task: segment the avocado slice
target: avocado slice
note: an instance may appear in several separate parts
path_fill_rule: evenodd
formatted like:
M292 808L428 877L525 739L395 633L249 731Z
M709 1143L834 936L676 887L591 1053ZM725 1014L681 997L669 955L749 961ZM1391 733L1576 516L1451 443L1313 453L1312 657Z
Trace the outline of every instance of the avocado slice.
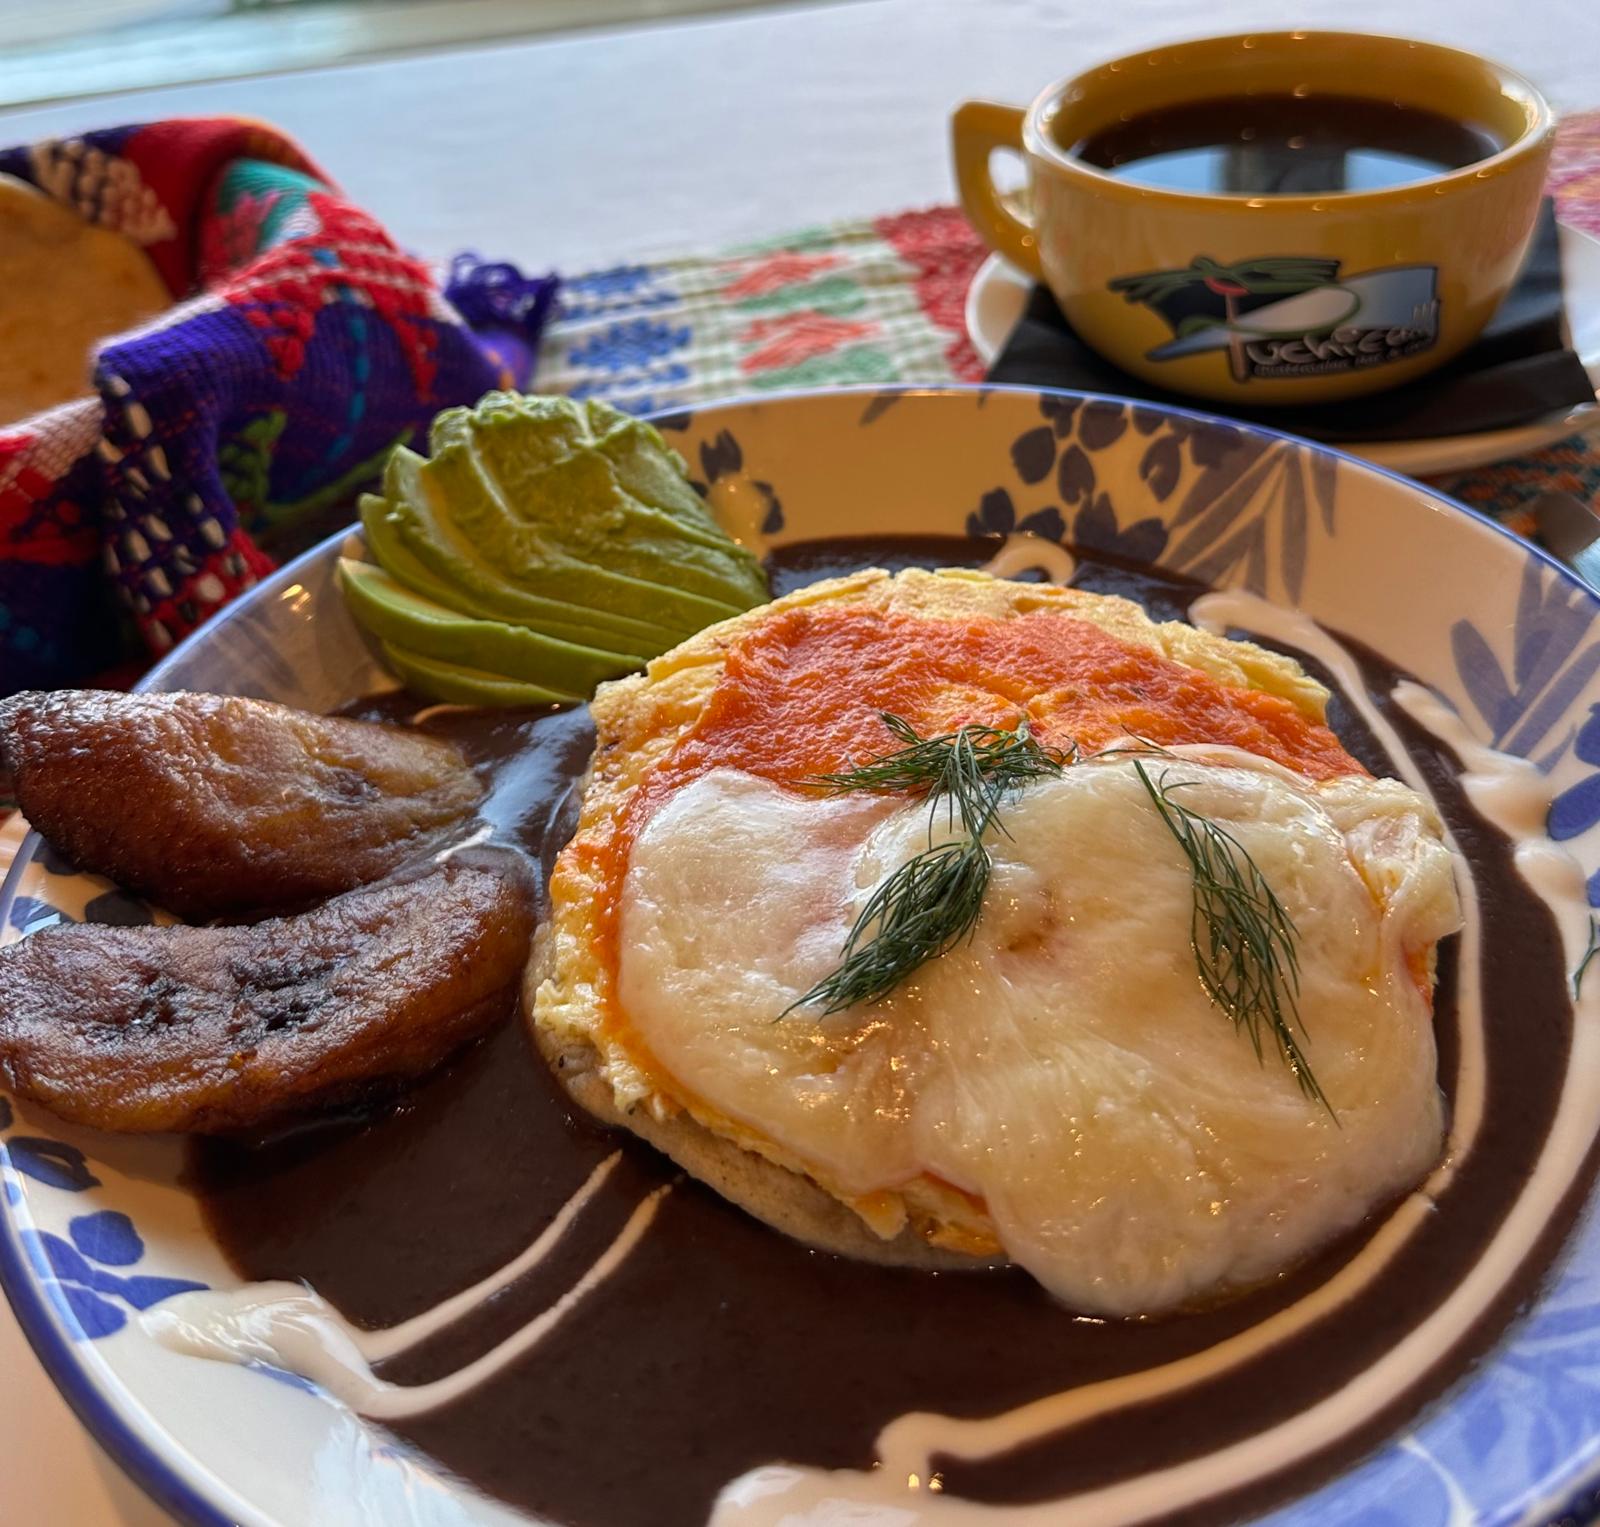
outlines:
M564 459L591 444L592 431L584 405L561 395L528 395L503 390L487 393L473 406L448 409L435 416L429 428L429 455L440 453L452 444L471 446L477 428L516 427L531 421L538 426L524 443L533 468Z
M607 614L589 607L503 589L487 595L439 575L409 549L385 499L368 493L360 499L360 516L368 548L377 563L398 582L425 597L467 614L523 626L554 638L643 660L659 654L682 639L681 634L649 623Z
M472 706L509 707L541 705L572 705L584 703L582 697L503 677L480 670L429 659L390 642L382 642L386 660L408 689L421 696L450 703Z
M380 640L393 642L422 657L458 665L475 667L558 692L589 693L599 684L642 668L644 659L614 654L549 638L527 628L468 616L406 588L378 566L341 558L338 575L348 604L358 622Z
M640 502L671 514L683 532L718 550L726 550L730 542L687 481L687 466L654 427L597 399L580 403L565 397L496 392L485 395L475 407L449 409L436 416L430 428L429 454L440 455L453 445L474 448L497 433L518 435L516 469L535 475L590 450L598 450L612 462L623 490Z
M431 459L401 446L389 454L381 492L360 501L368 547L378 566L352 562L341 567L341 581L355 618L382 642L404 674L425 693L489 704L528 703L552 697L577 700L712 624L735 617L770 597L757 559L722 531L689 482L686 465L653 428L601 402L500 392L437 415L430 430Z
M511 461L513 475L534 478L583 455L597 455L608 461L618 488L641 506L669 519L675 532L721 554L731 553L742 573L759 573L755 558L723 532L688 481L686 463L654 427L597 399L575 404L571 399L493 394L459 422L442 431L430 447L436 455L452 442L471 444L485 454L494 443L515 435L519 444L533 433L545 437L545 450L518 449ZM511 510L520 513L520 505L512 501Z
M453 448L446 453L444 472L402 446L391 454L384 476L384 496L399 534L413 554L452 584L463 584L485 599L502 589L578 603L615 615L659 625L671 633L670 645L745 608L611 570L608 561L595 565L570 557L531 527L520 525L501 510L476 469L474 453ZM585 514L587 505L568 507L575 519Z
M717 527L686 480L684 464L655 431L603 405L501 394L486 399L467 421L454 421L435 439L432 467L442 482L458 484L472 474L504 516L536 533L535 543L548 555L559 555L724 602L739 611L766 599L765 585L755 558Z
M686 463L652 425L602 403L589 404L599 438L599 448L611 462L621 487L633 498L670 514L683 535L696 537L709 546L726 547L730 538L710 513L700 495L688 482ZM735 542L739 564L746 575L753 573L764 595L767 588L756 557Z
M591 450L509 481L504 462L518 460L513 439L495 435L491 449L451 447L430 463L442 479L454 478L462 460L472 460L520 538L547 556L560 556L721 602L737 612L758 594L755 576L743 563L744 552L728 539L720 546L708 545L664 511L631 499L618 482L613 465L601 451Z

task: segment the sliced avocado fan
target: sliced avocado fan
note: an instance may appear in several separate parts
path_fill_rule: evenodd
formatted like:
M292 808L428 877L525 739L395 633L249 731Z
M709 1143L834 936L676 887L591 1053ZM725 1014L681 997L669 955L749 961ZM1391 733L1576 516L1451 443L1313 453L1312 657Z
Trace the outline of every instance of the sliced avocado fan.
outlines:
M376 565L342 558L339 567L340 582L353 615L371 634L433 660L476 667L513 679L573 693L590 693L599 683L623 676L641 666L642 660L548 637L527 628L465 615L405 588Z
M407 687L415 693L445 702L470 706L501 707L580 704L583 696L509 679L486 671L432 660L388 641L380 645L386 660Z
M675 639L668 629L645 622L601 615L583 606L507 590L479 595L435 572L411 552L398 532L385 500L369 493L360 499L360 516L369 553L398 583L427 598L482 618L504 620L555 638L643 659L641 655Z
M381 493L362 498L361 516L371 563L343 563L340 579L354 618L378 641L408 684L424 693L479 704L530 704L529 691L587 698L596 684L629 672L703 628L765 602L769 595L758 561L717 525L688 481L686 466L655 429L602 403L501 392L488 394L474 407L445 410L432 423L429 459L397 447L386 464Z

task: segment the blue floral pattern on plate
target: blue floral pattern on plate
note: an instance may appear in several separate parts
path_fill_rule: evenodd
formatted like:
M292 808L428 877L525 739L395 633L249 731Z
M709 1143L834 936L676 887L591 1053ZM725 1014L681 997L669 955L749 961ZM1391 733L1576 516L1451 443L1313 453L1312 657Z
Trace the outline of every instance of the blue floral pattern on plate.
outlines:
M127 1309L144 1310L176 1294L203 1289L207 1285L194 1280L113 1272L106 1269L132 1267L144 1257L144 1243L125 1214L106 1210L73 1218L69 1223L69 1240L48 1232L24 1231L24 1245L38 1277L55 1302L67 1312L84 1337L92 1339L113 1335L127 1323Z
M75 1216L67 1222L67 1237L27 1227L20 1232L21 1244L39 1282L75 1338L94 1339L112 1335L126 1325L128 1308L141 1311L175 1294L207 1287L199 1281L108 1269L132 1269L144 1259L145 1245L127 1214L114 1210L100 1210ZM10 1101L0 1095L0 1185L6 1206L16 1207L22 1196L12 1172L50 1189L83 1195L102 1185L80 1147L46 1137L9 1132L16 1118Z

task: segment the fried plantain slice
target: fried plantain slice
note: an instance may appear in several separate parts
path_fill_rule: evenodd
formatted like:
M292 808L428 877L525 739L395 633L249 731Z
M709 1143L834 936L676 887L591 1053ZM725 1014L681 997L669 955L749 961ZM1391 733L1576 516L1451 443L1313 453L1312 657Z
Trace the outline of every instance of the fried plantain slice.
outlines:
M77 925L45 929L0 951L0 1083L74 1123L121 1132L220 1132L355 1099L423 1074L508 1011L527 954L533 923L532 880L515 854L468 851L413 879L347 892L309 913L242 926L208 928Z
M97 871L192 922L287 912L384 876L421 850L434 845L476 804L483 788L457 750L447 742L381 724L314 715L270 702L189 692L141 695L89 690L21 693L0 705L0 769L11 774L17 801L33 827L81 868Z

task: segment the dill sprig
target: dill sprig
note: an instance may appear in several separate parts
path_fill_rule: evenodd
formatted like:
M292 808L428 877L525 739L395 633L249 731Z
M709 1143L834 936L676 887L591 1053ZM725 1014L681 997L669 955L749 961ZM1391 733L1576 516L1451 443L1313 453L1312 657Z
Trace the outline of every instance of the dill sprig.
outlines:
M1590 966L1600 952L1600 922L1591 917L1587 945L1583 955L1571 976L1571 988L1574 1000L1581 997L1582 984Z
M992 860L981 839L991 827L1005 832L998 813L1005 797L1031 779L1059 774L1076 754L1044 746L1033 735L1024 716L1010 729L971 724L938 736L922 738L904 718L885 712L879 718L904 747L871 762L812 780L834 793L857 791L922 795L929 800L928 847L893 871L865 902L845 942L838 967L785 1011L817 1004L825 1014L882 998L913 971L970 935L980 914L992 871ZM937 842L941 806L947 831L960 836Z
M847 936L838 967L785 1011L816 1004L825 1014L881 999L915 969L971 936L981 911L994 865L982 837L991 829L1006 832L999 810L1007 796L1033 779L1058 775L1078 758L1078 750L1048 748L1033 737L1025 716L1011 729L972 725L925 739L903 718L884 712L881 722L905 746L870 762L811 780L831 792L864 791L925 796L929 803L928 846L894 870L870 895ZM1295 1036L1305 1030L1298 1011L1299 971L1295 923L1243 845L1225 828L1176 798L1186 783L1151 777L1143 759L1172 756L1157 744L1133 737L1127 745L1097 753L1097 760L1128 756L1154 807L1189 861L1193 880L1192 945L1202 989L1263 1059L1268 1035L1304 1094L1334 1114ZM941 807L947 838L938 840Z
M904 862L872 892L846 939L838 967L786 1010L815 1004L826 1014L879 1000L922 964L944 953L970 935L979 917L993 867L988 852L980 843L968 839L938 844Z
M1025 715L1011 729L969 724L945 734L922 738L903 717L880 711L880 721L905 747L845 771L815 776L811 782L825 787L832 793L856 791L926 795L930 801L930 850L932 845L932 820L942 800L947 806L947 823L952 829L958 813L968 837L978 838L994 821L1003 796L1032 779L1059 774L1076 756L1076 746L1066 751L1048 747L1034 738Z
M1185 782L1168 785L1164 774L1155 780L1137 757L1132 764L1160 817L1188 859L1193 877L1191 940L1201 983L1211 1001L1248 1037L1259 1061L1268 1033L1303 1093L1334 1114L1302 1051L1295 1030L1305 1031L1298 1012L1299 972L1295 923L1243 845L1222 826L1176 799Z

